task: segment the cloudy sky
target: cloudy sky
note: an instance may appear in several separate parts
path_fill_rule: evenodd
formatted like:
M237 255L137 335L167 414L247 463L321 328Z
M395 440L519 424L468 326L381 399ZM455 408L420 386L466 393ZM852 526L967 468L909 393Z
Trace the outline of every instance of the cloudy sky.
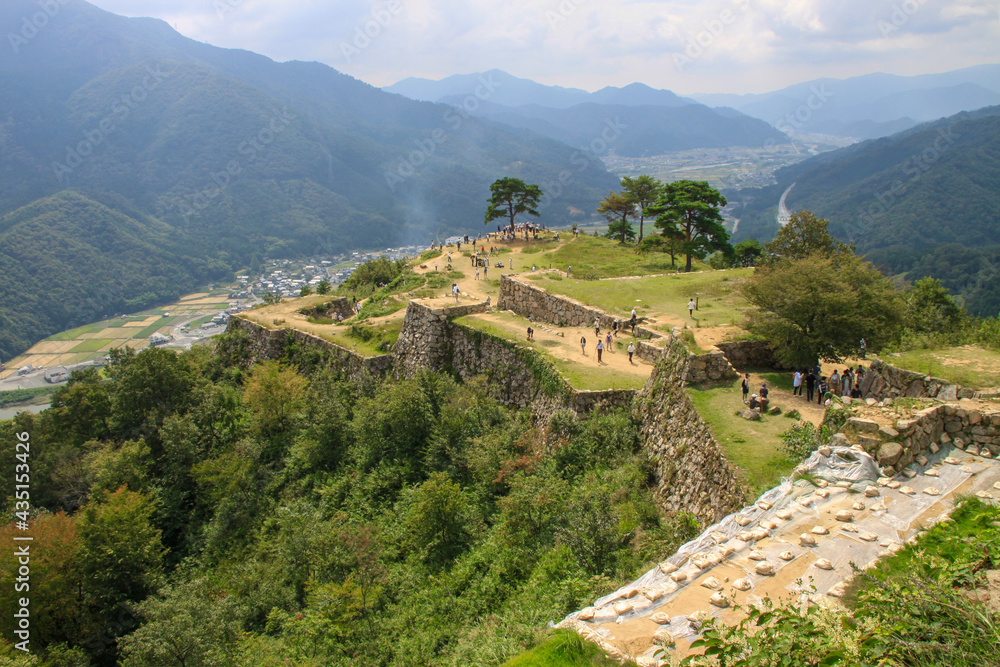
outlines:
M822 76L841 78L879 71L903 75L946 71L978 64L1000 62L1000 0L374 0L89 0L103 9L127 16L153 16L167 21L184 35L217 46L249 49L277 60L317 60L380 87L409 76L436 78L497 68L538 82L595 90L607 85L623 85L636 81L686 94L713 92L764 92Z

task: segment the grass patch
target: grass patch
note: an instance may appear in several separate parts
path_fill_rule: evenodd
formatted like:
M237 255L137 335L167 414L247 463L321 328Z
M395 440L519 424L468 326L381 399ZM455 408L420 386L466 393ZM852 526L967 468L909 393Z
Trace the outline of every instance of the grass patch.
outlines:
M79 339L82 335L90 333L96 333L101 331L106 327L102 324L90 324L56 334L45 340L54 341L69 341ZM122 324L126 321L121 321Z
M566 296L627 319L633 306L640 317L664 318L676 323L682 321L694 326L707 327L736 325L743 320L743 311L746 305L736 291L740 279L752 274L752 269L722 272L711 271L636 279L602 280L562 279L554 274L546 273L537 281L538 285L552 293ZM700 310L695 311L695 320L691 320L687 307L689 298L697 297L700 302ZM674 326L661 321L661 327L668 331ZM574 265L574 276L578 273Z
M166 326L170 326L158 321L156 324L150 325L141 330L137 333L132 336L134 338L147 338L158 331Z
M518 317L503 313L493 314L493 320L487 321L474 315L454 319L456 324L480 331L518 344L529 348L538 354L540 358L553 367L575 389L584 390L641 389L646 383L648 376L631 374L608 368L597 366L592 356L566 359L564 355L573 353L562 350L555 354L548 349L549 345L541 341L525 341L525 333L528 322Z
M20 389L0 392L0 407L4 407L20 405L42 404L50 402L47 399L43 401L38 399L49 396L54 393L57 389L56 387L40 387L42 388Z
M748 483L756 495L777 485L782 477L790 474L794 465L782 449L780 435L789 428L789 420L780 416L764 416L757 422L748 421L735 414L737 410L746 409L741 399L740 383L738 379L733 383L704 388L689 386L688 392L700 415L708 424L713 435L723 449L728 459L745 471Z
M617 661L611 659L596 645L583 639L574 632L566 630L556 630L540 645L528 652L517 656L505 663L505 667L611 667L620 665Z
M394 320L383 325L375 327L358 324L336 328L323 334L323 337L341 346L364 356L376 356L387 354L398 339L403 324L403 320Z
M408 301L402 300L387 296L381 296L378 292L373 297L365 302L357 318L359 320L381 317L394 313L406 307Z
M661 253L650 253L642 254L635 252L633 247L623 247L615 240L582 235L578 238L571 239L553 252L542 255L538 262L539 266L557 268L564 271L571 265L573 276L584 276L592 274L598 278L605 278L670 273L676 272L677 268L683 266L683 259L678 256L676 265L671 265L670 257Z
M69 353L90 353L99 352L104 347L114 342L114 339L93 339L91 340L85 340L70 350Z
M883 360L895 366L941 378L956 384L972 388L979 388L1000 386L1000 352L972 346L964 346L935 350L912 350L896 356L888 356Z

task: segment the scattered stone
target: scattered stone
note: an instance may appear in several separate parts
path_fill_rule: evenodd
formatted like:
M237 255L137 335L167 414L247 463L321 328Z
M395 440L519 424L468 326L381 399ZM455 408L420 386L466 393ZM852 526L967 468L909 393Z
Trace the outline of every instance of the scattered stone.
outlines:
M633 606L630 602L624 601L620 601L615 603L613 608L616 614L620 616L628 613L633 610Z
M843 532L850 533L856 533L858 532L858 528L856 526L852 525L847 525L842 528Z
M715 592L710 598L709 602L714 606L721 608L727 608L729 605L729 600L720 592Z
M866 532L862 532L857 536L862 540L868 542L873 542L877 540L878 536L873 533L865 531Z
M977 474L977 472L973 467L969 466L964 466L961 468L961 472L968 474Z
M751 533L748 531L744 531L737 535L738 539L743 542L751 542L753 539Z
M663 612L658 612L653 614L650 618L654 623L661 625L666 625L671 623L671 617L667 614Z
M758 575L765 576L770 576L774 575L775 570L773 564L766 562L760 562L755 566L755 571Z
M844 522L849 522L853 521L854 516L852 512L846 510L842 510L837 513L835 517L837 521Z
M929 460L926 456L920 455L915 460L917 464L921 466L925 466L928 464Z
M687 579L687 575L681 571L677 571L669 575L672 580L677 583L681 583Z
M1000 490L1000 482L996 482L993 484L993 488L999 490Z
M804 507L808 507L812 505L813 501L813 499L809 497L799 498L798 503Z
M900 488L900 493L908 495L913 495L917 492L914 489L908 486L904 486Z
M746 420L751 421L761 421L761 416L759 410L753 409L755 410L744 410L739 413L740 416Z
M846 584L843 582L839 582L841 583L836 584L827 591L827 595L836 598L843 598L846 594Z
M933 487L928 487L923 490L923 493L930 496L937 496L941 495L941 491L937 488L932 486Z
M883 487L888 486L888 484L892 481L891 478L887 477L880 477L877 481L878 485Z
M867 507L861 502L856 502L852 505L852 509L856 511L862 511Z
M691 562L696 569L701 570L708 568L712 564L709 560L701 555L692 558Z
M714 541L715 540L716 544L721 544L727 541L729 537L723 533L717 531L710 534Z
M880 494L879 489L873 486L867 486L864 493L866 497L878 497Z
M888 426L884 426L880 428L879 427L878 432L880 436L887 440L893 440L900 436L899 432L893 428Z
M660 570L663 574L667 575L671 574L675 572L679 569L678 566L668 562L664 562L659 565Z
M952 456L949 456L944 459L944 463L952 465L957 465L961 463L962 462L958 459Z
M940 447L935 443L931 443L930 447L929 445L929 450L932 454L936 454L940 451Z
M768 531L761 528L757 528L751 531L751 535L754 540L757 541L764 539L770 535Z
M890 487L888 488L895 490L900 488L902 483L896 480L892 480L888 486Z
M829 484L830 483L826 480L822 479L815 481L815 485L821 489L822 489L826 488Z
M757 550L752 550L748 556L748 559L752 561L762 561L766 559L766 556L761 552Z
M653 641L658 645L666 647L675 645L675 638L669 629L661 628L654 632L653 637Z
M911 468L907 468L902 471L902 473L907 479L911 479L917 476L917 472Z
M668 593L661 586L656 588L643 590L643 594L651 603L655 602L662 597Z
M720 590L722 586L721 582L717 578L713 576L706 579L700 585L711 590Z
M723 559L727 558L737 550L732 546L726 545L719 548L719 554Z
M826 489L820 489L815 492L817 496L824 499L829 497L830 495L830 491Z
M829 534L829 530L825 527L821 526L817 526L811 529L811 533L815 535L825 535Z
M746 591L751 589L752 585L750 580L746 578L742 578L733 582L733 587L737 590L742 591Z
M595 613L595 609L592 607L587 607L579 612L577 618L582 621L590 621L594 619Z
M776 516L780 519L787 521L793 517L794 513L791 509L784 509L777 512Z
M973 444L966 447L966 452L972 455L976 456L980 456L980 451L979 447Z
M779 558L785 561L792 561L795 557L794 553L790 551L785 551L779 554Z
M825 558L819 558L813 565L819 569L826 570L833 570L834 568L832 562Z
M735 521L739 526L744 527L749 525L752 521L750 518L744 515L741 515L736 517Z
M823 446L817 450L819 454L825 457L831 456L832 452L832 448L828 446Z
M865 400L865 404L870 407L875 405L879 402L874 398L866 398Z
M858 432L865 433L876 433L879 429L879 424L873 420L857 417L848 418L848 425L854 427Z
M835 484L836 487L847 489L845 488L850 488L853 484L852 482L846 481L840 481Z
M880 467L894 466L902 456L904 452L902 445L896 442L886 442L880 446L876 455L876 461Z
M880 503L873 506L872 505L871 511L874 512L879 512L886 511L887 509L886 505L884 503Z
M774 521L769 520L765 520L760 522L759 526L760 528L768 531L776 529L780 525Z
M993 495L990 493L984 490L985 491L981 491L976 494L978 498L990 500L993 499Z
M939 471L935 469L930 469L925 472L925 476L934 477L939 477L940 475Z
M807 547L813 547L817 545L816 539L811 535L804 533L799 536L800 546Z
M688 622L699 624L703 622L708 616L708 612L703 610L699 610L689 615L687 618Z
M766 501L760 500L756 504L761 510L767 511L771 509L773 505L772 503Z

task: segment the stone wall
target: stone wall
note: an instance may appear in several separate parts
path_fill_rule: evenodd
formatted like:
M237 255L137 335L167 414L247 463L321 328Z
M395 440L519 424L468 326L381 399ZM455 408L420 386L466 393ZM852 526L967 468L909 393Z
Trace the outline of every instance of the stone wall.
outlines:
M687 394L683 381L689 362L689 354L681 342L671 337L646 386L636 399L636 416L641 422L641 442L655 464L657 483L656 498L666 511L689 511L705 525L713 523L744 506L748 490L743 484L737 471L728 461Z
M943 401L953 401L963 398L977 398L977 391L961 387L948 381L923 374L898 368L875 358L871 364L860 387L865 398L871 397L879 400L887 398L931 398Z
M875 458L886 477L891 477L925 456L936 454L943 445L951 445L977 456L992 459L1000 455L1000 409L968 409L956 404L937 404L918 411L907 418L894 421L892 426L882 426L873 419L853 417L848 420L842 433L834 435L831 444L844 444L855 443L861 446Z
M744 372L749 369L764 369L787 370L786 366L777 361L768 342L756 340L745 340L741 341L717 343L716 347L722 351L733 367Z
M516 408L531 408L536 415L544 419L560 408L569 408L580 414L588 413L600 407L616 408L630 406L637 392L630 390L576 391L554 369L530 348L474 329L457 325L452 320L457 317L486 311L486 305L436 309L412 301L408 307L402 331L393 353L397 378L412 377L422 369L449 370L464 380L483 375L495 390L498 402Z
M288 344L295 344L318 349L329 355L333 364L342 370L348 378L360 377L363 373L379 377L388 375L392 367L392 357L388 355L366 357L314 335L294 329L271 329L242 317L235 315L230 318L227 331L232 332L242 331L247 334L248 348L239 352L250 364L283 357Z

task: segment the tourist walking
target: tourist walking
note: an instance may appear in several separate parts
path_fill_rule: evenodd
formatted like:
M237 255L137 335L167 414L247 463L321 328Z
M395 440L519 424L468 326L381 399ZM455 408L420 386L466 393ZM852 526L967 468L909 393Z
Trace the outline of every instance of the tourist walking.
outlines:
M583 355L586 356L586 349L587 341L585 337L581 337L580 341L581 349Z
M859 343L860 353L861 359L866 359L867 344L865 338L862 338Z
M828 391L827 378L825 377L821 377L818 384L817 391L818 398L817 399L817 403L821 405L823 404L824 396Z
M618 334L620 326L620 322L618 319L614 319L616 320L613 320L612 329L612 333L614 337L618 337Z
M599 337L600 335L600 322L599 318L595 318L594 325L595 332L595 336Z
M802 387L803 375L801 371L797 369L793 375L793 396L797 395L801 397L802 391Z
M605 338L605 346L610 352L614 351L612 338L612 334L608 331Z
M693 314L696 307L695 301L692 297L690 300L689 298L688 306L689 314L692 319L694 318Z
M602 354L604 347L603 343L599 338L596 346L597 354L597 360L600 364L602 360Z
M742 397L742 402L747 403L748 399L748 395L750 391L750 376L748 372L744 377L741 383Z
M630 342L627 349L630 364L633 364L633 356L636 350L634 343Z
M811 371L805 376L806 392L806 397L808 402L812 401L817 380L817 376Z

